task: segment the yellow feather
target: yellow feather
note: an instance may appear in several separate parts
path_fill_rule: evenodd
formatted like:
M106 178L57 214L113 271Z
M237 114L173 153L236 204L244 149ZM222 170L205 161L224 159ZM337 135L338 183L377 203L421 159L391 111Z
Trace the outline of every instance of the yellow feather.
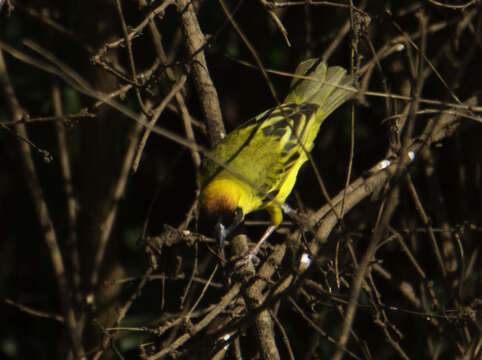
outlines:
M250 212L264 209L269 212L272 224L278 226L282 221L283 217L280 205L282 205L293 189L300 168L308 158L306 152L311 150L323 120L339 106L353 96L354 90L351 86L352 78L346 75L346 70L340 67L330 67L316 59L310 59L301 63L297 68L290 92L283 103L249 120L230 133L215 147L209 152L209 156L204 160L201 172L201 210L215 220L226 218L225 214L233 214L240 209L243 217Z

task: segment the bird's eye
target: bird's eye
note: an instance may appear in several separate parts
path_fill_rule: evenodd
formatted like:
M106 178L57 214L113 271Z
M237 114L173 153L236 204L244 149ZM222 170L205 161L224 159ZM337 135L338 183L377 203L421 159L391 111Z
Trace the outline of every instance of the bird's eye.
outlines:
M231 227L235 227L239 225L242 222L244 215L243 211L241 207L236 207L234 211L233 221L231 223Z
M217 218L217 222L223 224L226 232L230 232L231 231L235 228L242 222L243 218L243 213L242 208L238 207L231 211L224 211L219 214Z

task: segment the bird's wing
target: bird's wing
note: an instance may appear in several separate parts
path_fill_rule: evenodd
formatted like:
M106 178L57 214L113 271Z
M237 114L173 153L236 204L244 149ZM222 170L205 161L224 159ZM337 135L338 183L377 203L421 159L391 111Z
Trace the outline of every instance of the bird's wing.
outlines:
M278 196L281 186L292 169L297 168L306 160L305 150L310 151L313 144L304 143L307 138L313 138L306 133L311 132L310 123L320 106L310 103L297 104L291 103L275 107L247 121L223 139L209 155L203 168L202 181L205 185L215 177L227 177L232 179L238 175L240 180L249 184L262 200L277 198L283 201L288 194L282 197ZM216 162L226 164L229 170L220 166ZM211 157L218 161L212 161Z

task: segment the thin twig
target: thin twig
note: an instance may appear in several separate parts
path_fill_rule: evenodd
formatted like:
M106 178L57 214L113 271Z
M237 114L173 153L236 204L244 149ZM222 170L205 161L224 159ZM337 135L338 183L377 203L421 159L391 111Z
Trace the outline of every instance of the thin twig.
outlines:
M48 313L43 311L41 311L31 308L31 307L20 304L10 299L6 298L3 299L5 303L14 307L30 315L43 318L51 319L61 323L65 323L64 317L61 316L57 314Z
M18 141L19 153L23 163L26 183L32 197L33 202L37 217L42 229L45 242L48 248L58 286L59 294L68 331L69 337L72 343L75 356L80 359L86 358L82 344L81 335L77 327L77 323L71 299L71 292L65 269L61 252L58 243L54 227L35 168L30 146L23 141ZM18 100L14 89L9 78L2 50L0 52L0 83L13 119L17 120L23 117L24 112ZM16 126L16 130L22 138L29 139L25 125L21 124Z

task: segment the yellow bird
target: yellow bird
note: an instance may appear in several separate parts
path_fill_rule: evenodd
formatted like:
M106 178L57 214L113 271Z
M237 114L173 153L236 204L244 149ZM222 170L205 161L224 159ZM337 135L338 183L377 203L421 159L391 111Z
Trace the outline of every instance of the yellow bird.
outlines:
M266 210L270 215L272 225L264 235L260 243L282 222L283 216L281 206L292 191L300 168L308 159L307 153L311 151L323 120L342 104L354 95L355 91L351 86L353 77L347 75L344 68L336 66L327 68L326 64L316 59L309 59L299 64L292 82L290 92L283 103L266 111L242 124L217 144L205 157L201 171L201 195L200 202L201 210L206 217L215 222L218 239L222 242L231 231L244 220L245 215L258 210Z

